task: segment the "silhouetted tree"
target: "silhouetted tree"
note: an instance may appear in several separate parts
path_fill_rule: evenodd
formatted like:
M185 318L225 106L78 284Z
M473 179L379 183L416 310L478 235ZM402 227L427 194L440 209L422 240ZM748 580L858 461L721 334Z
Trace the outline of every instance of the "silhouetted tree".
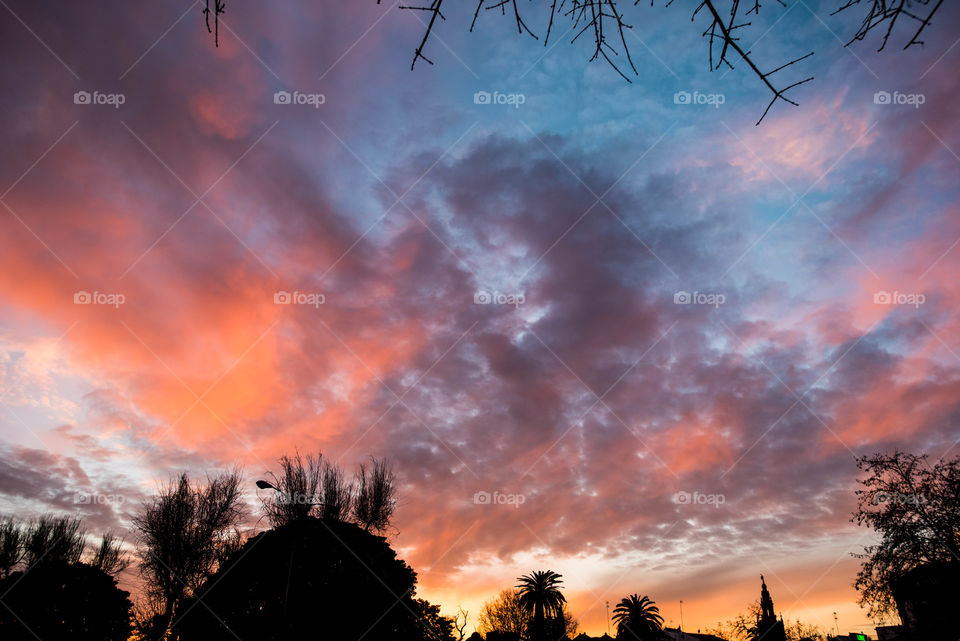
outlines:
M456 635L456 641L462 641L465 637L465 630L469 621L469 611L464 610L462 606L458 606L458 610L453 619L453 625Z
M912 24L917 29L904 47L905 50L914 45L923 45L924 41L919 39L922 33L931 22L934 15L943 3L943 0L864 0L862 4L868 7L867 12L856 33L846 45L865 39L874 29L882 28L885 22L887 27L883 34L881 44L877 51L882 51L886 46L894 28L898 21ZM832 15L836 14L861 4L861 0L846 0Z
M788 641L823 641L827 638L825 632L818 626L811 624L807 624L797 620L795 621L786 623L785 628Z
M663 617L659 614L659 609L649 597L633 594L628 597L623 598L615 608L612 620L616 622L617 632L616 639L625 639L631 641L651 641L662 638L662 631Z
M559 616L549 617L545 618L545 633L547 641L556 641L566 638L572 638L576 635L579 624L569 611L565 603L561 605L561 612ZM528 630L533 626L533 620L528 620Z
M174 616L181 601L196 590L238 544L237 527L244 517L240 487L241 478L238 471L230 471L207 479L205 484L192 483L185 473L174 479L140 509L133 522L139 539L140 559L140 573L145 581L145 592L152 615L138 622L142 634L152 639L167 639Z
M747 607L747 613L738 615L732 620L732 630L734 631L736 638L743 639L747 641L753 641L761 639L761 631L758 625L761 615L760 600L756 600Z
M385 460L372 458L369 466L361 464L353 482L347 481L341 468L323 459L322 453L304 458L298 453L292 457L284 456L279 460L280 473L267 473L268 482L263 487L274 491L260 497L264 513L274 527L313 517L354 522L365 530L382 533L389 528L396 506L396 477Z
M353 504L353 513L357 523L367 531L384 532L390 524L396 505L396 489L395 476L384 460L373 458L369 470L361 463L356 480L356 492Z
M733 641L750 641L762 638L757 626L757 621L760 611L759 601L755 601L748 608L746 614L739 614L734 618L718 624L714 627L704 629L705 633ZM797 621L784 623L787 641L825 641L826 633L818 626Z
M412 608L418 630L418 636L423 639L433 639L437 641L456 641L454 619L441 615L439 606L432 604L422 599L413 599Z
M714 626L704 628L703 632L707 634L731 641L738 641L741 639L741 635L735 631L732 621L729 620L724 622L719 622Z
M276 641L306 638L325 638L349 641L363 637L364 641L447 641L451 621L413 598L417 574L395 554L384 538L366 531L356 524L339 520L308 517L259 534L249 539L196 593L197 600L185 601L175 625L182 641L235 641L235 635L260 641Z
M343 520L349 519L353 498L353 485L345 480L343 472L340 468L324 460L323 475L323 503L321 509L321 513L324 518Z
M858 458L858 468L869 475L859 481L864 487L856 492L860 504L851 521L875 530L882 538L878 544L866 546L863 554L854 555L864 560L854 585L861 593L860 604L868 607L871 617L895 611L891 586L908 572L924 564L960 561L960 457L948 461L940 460L931 467L926 457L897 451L891 455L877 454Z
M0 638L7 641L127 641L130 630L128 592L119 589L114 578L101 570L81 562L45 561L26 570L14 572L0 582L0 593L5 607L0 608Z
M0 579L6 578L23 558L25 551L24 545L25 535L22 527L10 517L0 520Z
M36 640L126 641L129 631L129 594L117 587L114 575L126 567L126 558L117 539L109 534L104 535L94 553L85 562L86 536L80 520L68 517L44 516L34 522L24 525L10 518L0 521L0 598L4 607L0 609L0 638L5 641Z
M269 472L270 483L275 491L261 498L264 513L274 527L285 525L320 513L320 507L323 501L324 462L321 455L309 456L304 459L298 452L292 457L284 456L279 459L280 474Z
M496 598L483 604L478 617L478 631L485 635L491 632L508 632L515 633L519 636L526 634L528 616L520 602L519 589L508 589L500 592Z
M492 10L514 23L518 33L539 39L531 25L529 12L538 10L543 14L539 21L544 25L543 44L547 46L554 31L556 21L565 20L569 25L568 33L572 33L571 44L585 36L590 42L590 62L602 59L626 80L638 75L625 34L633 27L627 21L618 0L544 0L519 4L516 0L474 0L476 4L470 31L474 29L480 16ZM771 99L757 125L778 100L797 106L796 102L786 96L786 91L814 79L810 77L786 85L772 80L775 74L811 56L812 52L771 68L756 61L751 51L741 48L740 43L744 30L751 25L750 16L760 14L761 1L719 0L701 0L693 5L691 23L702 17L702 35L706 39L710 69L733 68L736 63L743 62L771 94ZM886 26L880 50L884 48L896 24L912 23L916 30L904 48L923 43L920 36L942 4L944 0L866 0L861 6L861 0L839 0L835 14L866 5L867 13L859 29L847 44L864 39L875 29ZM411 69L421 60L434 64L423 52L438 22L445 20L442 0L425 0L421 5L401 5L401 8L426 14L424 33L415 49ZM671 5L674 0L665 0L665 6ZM627 6L639 4L635 0Z
M115 576L126 569L130 564L129 556L122 549L123 540L116 537L111 533L108 532L101 537L101 540L92 557L89 564L109 575Z
M502 632L517 635L518 639L530 640L534 634L535 624L533 616L520 603L520 592L517 588L500 591L496 598L483 604L478 619L478 629L481 633ZM561 616L545 617L544 625L547 638L552 640L564 637L575 637L579 623L566 608L566 603L561 603Z
M522 607L533 616L533 641L546 641L546 636L545 618L550 617L562 617L562 607L566 600L558 588L562 583L560 575L550 570L536 571L518 578L519 601Z
M27 529L24 542L24 560L27 566L33 566L43 563L55 563L74 564L79 562L85 546L85 533L82 529L80 520L62 517L52 517L44 516Z
M521 5L515 0L474 0L476 4L469 31L473 32L479 17L492 10L514 23L518 33L540 40L531 24L528 11L542 11L543 43L547 47L558 20L566 20L569 26L562 36L572 32L571 44L585 36L590 43L590 62L602 59L627 82L639 75L625 35L632 28L621 9L621 0L532 0ZM758 62L752 52L739 46L745 29L751 25L750 15L759 16L761 0L699 0L692 11L691 22L702 16L710 69L734 68L734 64L742 62L770 93L771 99L757 123L759 124L778 100L797 106L796 102L786 95L787 91L812 80L813 76L785 85L772 79L775 74L813 55L812 51L771 68ZM877 28L884 33L878 52L884 49L897 24L907 24L914 29L904 48L924 44L920 37L942 5L944 0L838 0L833 15L866 6L866 13L858 29L845 46L864 39ZM433 64L424 52L430 38L440 21L444 21L443 0L423 0L423 4L401 4L399 8L425 14L424 31L414 51L411 71L420 60ZM217 0L211 11L210 0L206 0L203 12L207 31L215 34L215 46L219 45L218 29L219 15L225 11L225 2ZM211 13L214 17L214 26L209 25ZM673 0L665 0L665 6L673 5ZM639 4L639 0L634 0L628 7ZM777 0L780 5L787 6L783 0Z

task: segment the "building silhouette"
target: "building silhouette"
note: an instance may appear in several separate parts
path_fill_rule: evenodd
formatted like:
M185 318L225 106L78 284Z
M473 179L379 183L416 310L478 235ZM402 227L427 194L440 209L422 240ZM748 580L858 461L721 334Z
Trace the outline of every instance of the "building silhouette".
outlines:
M698 629L697 633L683 631L679 628L671 628L667 627L662 629L667 641L725 641L725 640L712 634L700 633Z
M782 617L778 619L775 614L772 598L767 587L763 576L761 574L761 590L760 611L757 616L756 629L757 633L755 638L759 641L786 641L786 635L784 623Z

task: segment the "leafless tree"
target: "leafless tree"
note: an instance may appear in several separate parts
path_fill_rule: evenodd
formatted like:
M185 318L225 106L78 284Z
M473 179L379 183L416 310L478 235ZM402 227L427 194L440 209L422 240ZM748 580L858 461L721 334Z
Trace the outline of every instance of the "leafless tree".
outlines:
M366 465L361 464L356 478L355 497L353 503L353 513L358 525L368 531L383 532L389 527L393 514L396 508L396 485L395 476L384 460L372 458L369 470Z
M931 22L934 15L943 3L943 0L876 0L870 0L864 3L868 7L868 11L856 33L847 45L864 40L870 32L886 23L886 29L883 34L881 43L878 51L882 51L885 47L897 22L901 20L915 22L916 31L904 47L906 49L914 45L923 45L924 41L919 39L920 35ZM832 15L845 11L861 4L861 0L846 0Z
M80 520L67 517L45 516L35 522L25 525L11 518L0 520L0 580L18 568L28 568L36 564L55 562L70 564L82 562L114 576L129 567L128 554L122 549L122 541L110 533L104 534L90 555L84 557L87 537Z
M155 638L166 638L177 607L183 598L193 593L206 578L212 574L228 549L233 546L236 529L244 518L240 472L235 470L207 478L206 483L193 483L185 473L174 479L140 509L133 522L139 538L140 558L140 572L145 581L148 603L154 606L152 620L140 622L142 627L150 627Z
M571 44L586 36L594 44L588 61L602 59L628 82L639 73L632 58L625 34L633 25L626 23L620 0L528 0L525 12L515 0L474 0L476 4L469 31L473 32L479 17L489 11L499 11L500 15L514 22L518 32L539 40L525 13L541 8L547 16L543 44L547 47L557 19L567 20L570 26L565 34L572 33ZM733 69L735 63L743 62L771 94L771 99L757 123L758 126L777 101L798 105L786 92L813 79L812 75L785 85L773 76L813 55L812 51L769 69L757 61L750 50L742 48L740 42L744 28L751 26L750 15L759 16L761 0L700 0L692 11L691 22L702 16L707 20L702 36L707 40L709 66L711 70L727 67ZM942 5L944 0L839 0L839 5L832 15L859 7L868 9L860 26L847 45L864 40L875 29L886 26L878 51L883 51L897 23L912 23L916 29L904 48L925 43L920 37ZM439 22L446 20L442 10L444 0L424 0L424 4L401 4L398 8L425 14L423 34L414 51L411 69L421 60L433 64L424 51ZM215 0L211 10L210 0L206 0L203 12L207 31L215 35L215 46L219 45L219 16L225 12L225 1ZM675 0L665 0L665 7L671 6ZM776 0L781 6L786 7L784 0ZM215 20L211 28L210 16Z
M129 556L122 548L123 540L108 532L101 537L101 540L89 562L90 565L99 569L107 574L116 575L125 570L130 564Z
M519 592L515 589L502 590L495 599L484 603L480 611L477 628L480 633L485 635L491 632L504 632L513 633L519 636L526 634L528 617L520 603Z
M700 18L706 21L702 35L707 41L709 66L712 71L723 67L734 68L734 64L741 62L757 77L770 93L771 100L756 124L760 124L773 105L780 101L797 105L787 94L791 89L813 80L812 76L789 83L780 82L773 76L813 55L812 51L771 68L758 62L750 50L740 46L741 33L751 25L750 16L758 16L762 6L759 0L700 0L692 10L691 23ZM546 14L543 20L546 24L543 42L547 46L559 18L571 24L566 33L573 33L570 42L574 43L586 34L593 44L590 61L602 59L627 81L639 74L632 58L625 34L632 26L625 19L620 0L532 0L526 3L526 13L540 9ZM942 4L944 0L866 0L867 14L851 42L862 40L874 29L886 23L886 29L880 49L884 47L898 21L913 21L919 25L906 47L924 42L919 37ZM472 33L480 15L492 10L515 23L518 32L539 40L516 0L475 0L477 4L470 27ZM426 13L424 33L414 52L411 69L421 60L434 64L423 52L439 21L444 21L443 0L431 0L421 5L400 5L401 9ZM841 0L836 13L861 5L862 0ZM666 0L665 6L670 7L675 0ZM782 0L776 0L782 6L787 6Z
M324 460L323 477L323 503L321 509L323 517L340 520L344 520L349 517L353 498L353 486L350 482L346 481L342 469Z
M25 550L24 558L27 565L31 566L45 562L61 562L71 564L79 562L84 550L86 537L85 533L82 529L80 520L66 517L50 517L44 516L28 527L25 536L24 546Z
M25 553L25 533L21 525L11 518L0 519L0 579L4 578L10 574L23 558Z
M277 492L260 497L264 513L275 528L319 513L323 498L324 463L321 455L304 457L297 453L292 457L284 456L280 459L280 474L268 473L270 483Z
M457 641L463 641L466 635L465 631L469 620L469 612L463 609L462 606L458 606L458 610L453 619L454 624L453 624L457 634Z
M304 457L298 453L291 457L281 456L279 474L271 472L267 474L267 487L275 491L261 496L263 512L273 526L278 527L304 519L314 517L350 521L367 530L382 533L388 529L396 507L396 477L384 460L372 458L369 465L361 464L353 481L348 481L340 467L324 459L321 454Z

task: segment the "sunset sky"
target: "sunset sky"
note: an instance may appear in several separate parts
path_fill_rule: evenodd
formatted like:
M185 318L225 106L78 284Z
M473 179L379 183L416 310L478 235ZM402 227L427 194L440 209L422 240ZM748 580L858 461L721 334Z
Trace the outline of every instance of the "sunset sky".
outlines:
M826 628L871 631L852 584L869 531L851 524L859 455L900 448L937 457L960 455L960 74L960 7L948 2L924 36L926 46L902 50L913 30L897 31L880 54L878 36L844 49L863 14L830 16L836 2L765 3L743 40L767 69L814 50L817 54L779 73L787 83L815 75L755 126L770 96L744 65L710 73L702 17L691 23L692 3L630 3L628 43L639 73L629 85L561 24L543 47L544 14L530 8L533 41L496 12L483 13L471 35L474 2L451 5L414 71L409 69L424 17L387 2L227 1L218 49L204 27L201 2L44 3L2 0L0 10L2 151L0 170L0 512L28 518L48 511L81 516L90 532L126 531L140 500L181 469L199 475L240 463L250 488L284 453L320 451L350 470L371 455L390 459L402 483L393 545L419 574L419 593L451 615L461 603L475 617L482 603L532 569L560 571L572 611L588 634L606 632L605 603L638 591L656 600L668 624L695 631L746 611L766 576L778 613ZM510 97L511 104L477 104L482 91ZM275 93L285 91L311 104L276 104ZM684 90L714 104L675 104ZM900 105L874 100L881 90L902 98ZM278 291L298 295L289 305L275 302Z

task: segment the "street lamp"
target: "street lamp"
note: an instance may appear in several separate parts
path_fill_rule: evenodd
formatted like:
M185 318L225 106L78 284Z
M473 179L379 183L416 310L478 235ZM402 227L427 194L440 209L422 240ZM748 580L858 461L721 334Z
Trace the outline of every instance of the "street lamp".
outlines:
M287 615L287 604L288 602L294 556L296 545L291 545L287 579L283 603L283 608L280 627L282 632L285 632L285 627ZM265 480L261 479L256 481L256 487L260 489L271 489L276 491L282 493L281 489Z

